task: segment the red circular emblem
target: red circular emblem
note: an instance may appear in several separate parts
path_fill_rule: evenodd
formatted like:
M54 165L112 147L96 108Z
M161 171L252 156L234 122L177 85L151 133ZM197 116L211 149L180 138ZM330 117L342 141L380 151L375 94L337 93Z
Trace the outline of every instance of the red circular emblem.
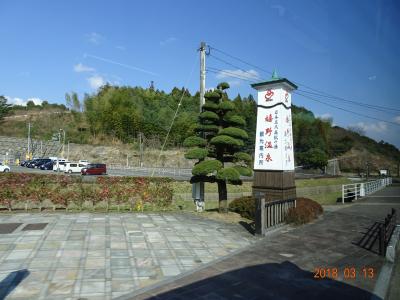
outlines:
M267 90L265 96L265 98L267 101L271 101L274 94L275 93L271 90Z

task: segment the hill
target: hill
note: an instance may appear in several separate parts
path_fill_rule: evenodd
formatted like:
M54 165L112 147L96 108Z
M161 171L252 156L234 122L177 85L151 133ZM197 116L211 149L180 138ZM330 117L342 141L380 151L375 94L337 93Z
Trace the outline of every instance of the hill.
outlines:
M175 88L169 93L149 88L116 86L104 85L96 94L86 95L81 99L74 93L66 95L66 105L44 103L41 105L13 106L10 115L3 120L0 127L0 136L27 137L27 123L31 122L31 136L37 140L63 139L59 134L65 131L67 143L112 146L130 145L132 151L145 150L152 151L161 147L166 135L170 132L166 147L170 149L179 149L184 139L193 133L198 115L199 94L191 95L186 88ZM397 165L400 160L400 151L394 146L383 141L377 142L356 132L332 125L330 120L322 120L315 117L313 113L305 108L293 106L293 133L296 164L311 168L323 168L329 158L343 158L352 157L357 159L341 159L341 169L354 171L364 170L368 161L371 170L391 167L392 172L397 171ZM252 154L254 147L256 120L256 103L252 96L243 97L239 95L232 100L235 106L235 113L241 114L245 119L247 124L244 128L250 136L245 150ZM174 123L170 125L179 104L179 110Z

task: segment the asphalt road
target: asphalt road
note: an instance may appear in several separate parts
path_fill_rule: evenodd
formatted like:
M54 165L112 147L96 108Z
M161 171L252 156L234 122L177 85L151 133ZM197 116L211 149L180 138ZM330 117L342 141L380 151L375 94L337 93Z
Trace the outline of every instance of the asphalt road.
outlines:
M190 180L191 176L191 169L165 168L160 168L138 167L133 167L129 168L117 168L107 169L107 176L142 176L169 177L178 180L186 181ZM24 167L16 166L11 166L11 172L22 173L28 173L51 174L57 174L57 172L49 170L32 169ZM325 176L321 174L309 174L301 172L295 172L296 179L319 178ZM252 177L243 177L242 180L247 181L252 180ZM79 173L75 173L76 176L80 175Z

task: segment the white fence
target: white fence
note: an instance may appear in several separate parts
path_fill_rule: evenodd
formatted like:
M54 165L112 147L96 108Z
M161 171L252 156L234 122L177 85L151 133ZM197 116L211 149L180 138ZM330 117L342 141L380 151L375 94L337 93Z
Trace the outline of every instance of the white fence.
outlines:
M392 178L390 177L386 177L388 178L384 178L372 181L361 183L350 184L342 185L342 203L344 203L346 199L353 200L357 200L357 199L373 193L391 184L392 184Z

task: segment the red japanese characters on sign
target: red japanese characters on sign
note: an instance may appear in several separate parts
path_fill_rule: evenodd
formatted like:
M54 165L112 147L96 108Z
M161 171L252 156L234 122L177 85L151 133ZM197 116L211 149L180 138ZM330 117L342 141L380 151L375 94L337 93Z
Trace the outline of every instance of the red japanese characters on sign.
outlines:
M268 128L266 128L265 133L266 135L271 136L272 130L272 128L270 127Z
M265 96L265 100L268 101L272 101L272 96L273 98L274 92L271 90L267 90Z
M273 148L272 143L271 141L267 141L265 144L265 148Z
M270 115L266 115L265 120L267 122L272 122L273 119L272 114L268 114Z
M288 100L289 96L288 92L285 92L285 102L288 103Z
M268 153L265 159L267 162L273 161L272 160L272 158L270 154Z

